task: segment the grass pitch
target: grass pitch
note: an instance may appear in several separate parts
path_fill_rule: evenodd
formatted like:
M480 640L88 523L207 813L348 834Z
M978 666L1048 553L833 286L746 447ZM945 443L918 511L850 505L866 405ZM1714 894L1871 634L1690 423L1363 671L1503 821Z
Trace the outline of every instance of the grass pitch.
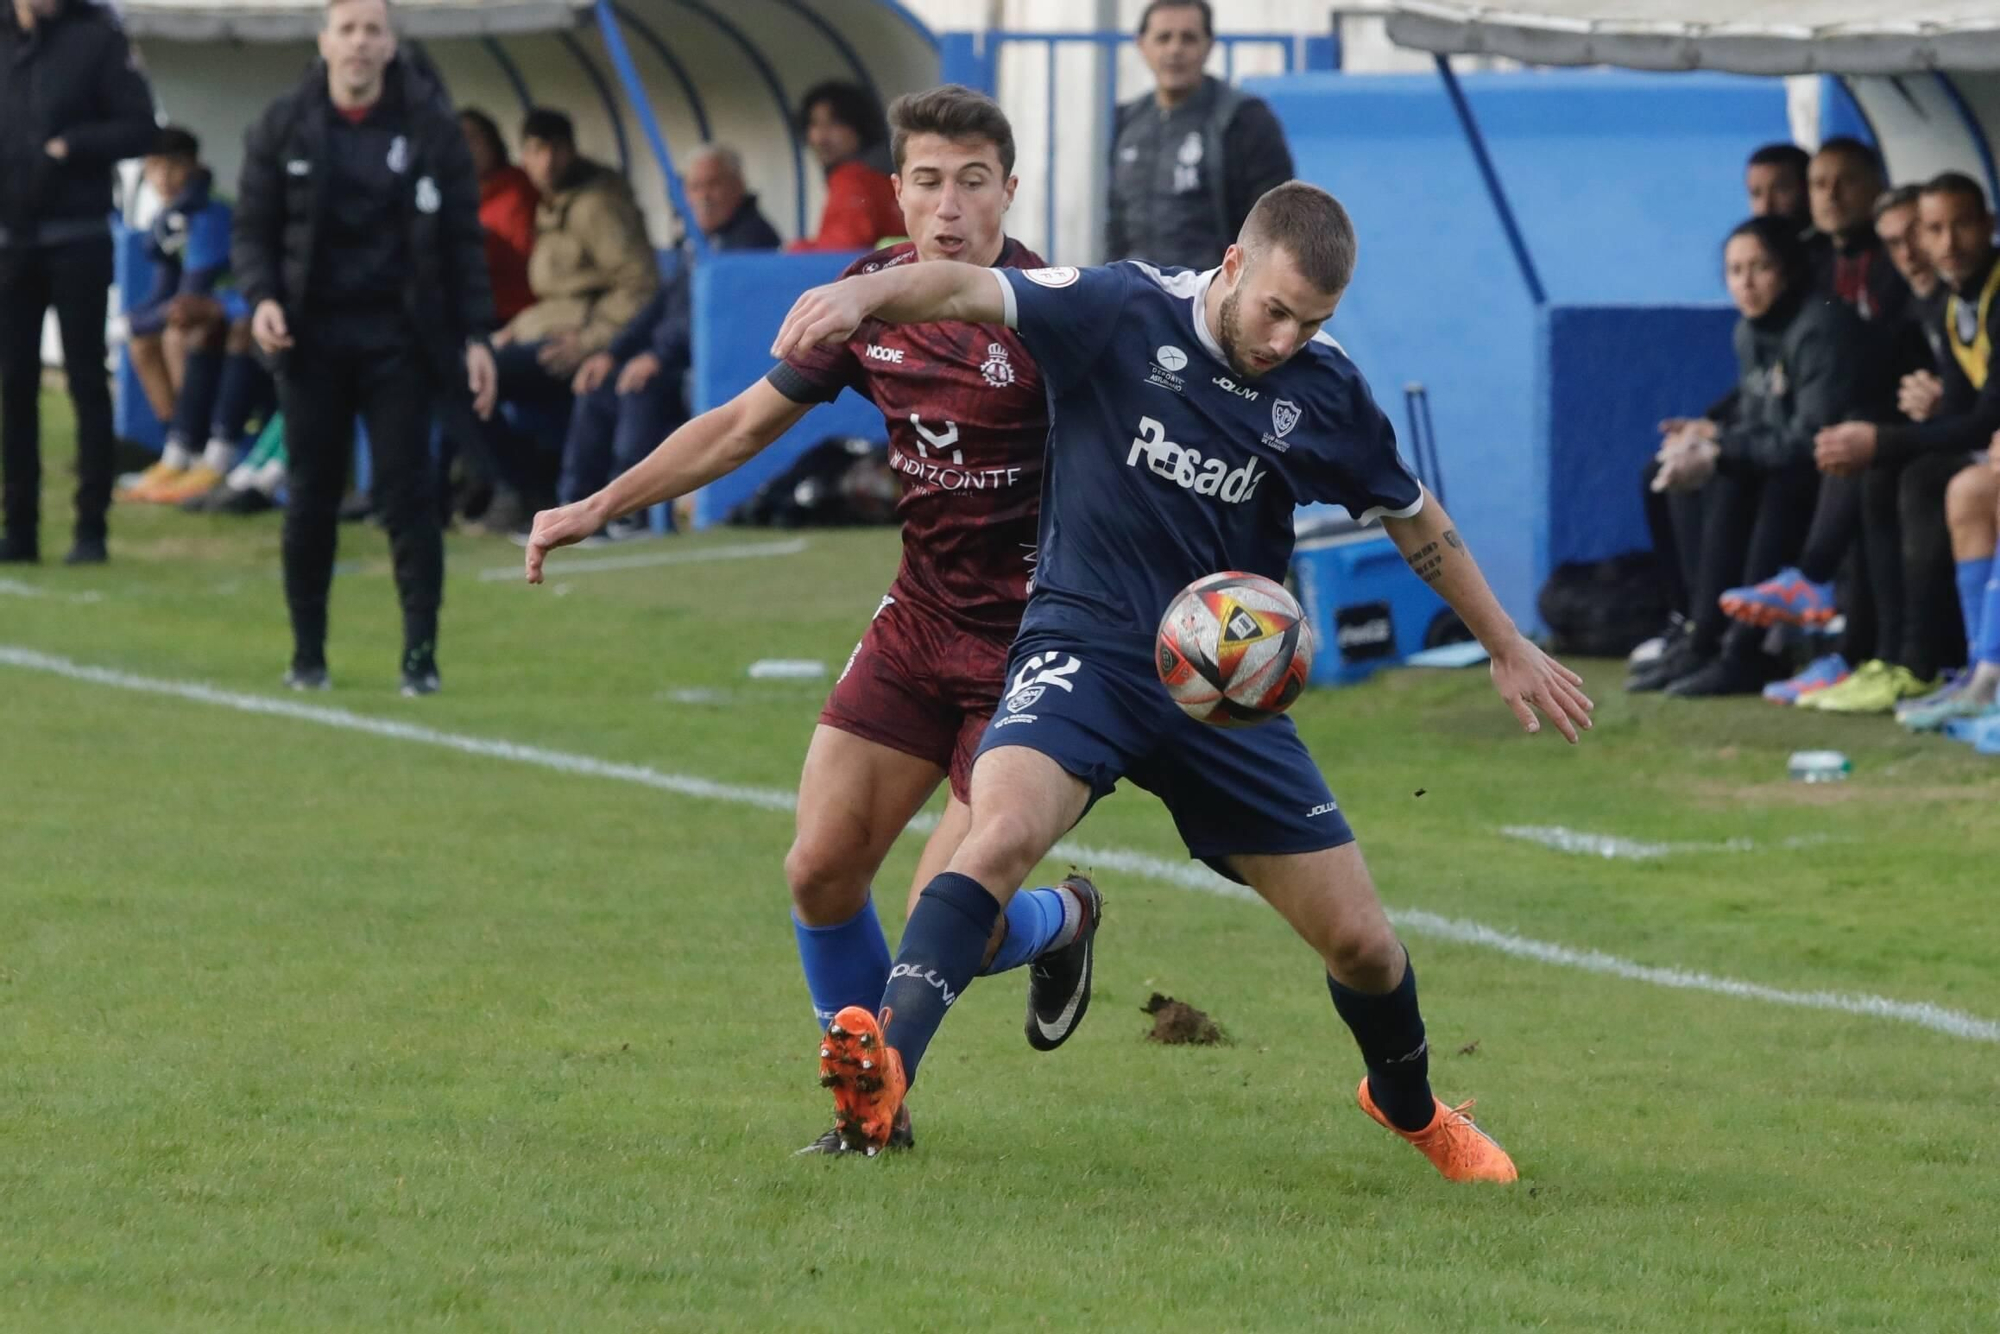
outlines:
M1020 1037L1022 979L980 982L954 1010L915 1098L919 1151L882 1162L791 1159L826 1122L780 877L787 813L0 664L0 1327L25 1330L522 1329L1996 1329L2000 1172L1991 1134L2000 1048L1898 1021L1655 986L1412 933L1443 1097L1469 1097L1524 1170L1517 1189L1455 1189L1353 1107L1359 1066L1307 951L1262 907L1112 871L1092 1018L1062 1052L1038 1057ZM1620 696L1610 664L1590 665L1602 723L1580 749L1520 736L1479 673L1401 674L1302 701L1297 717L1362 838L1388 902L1627 959L1802 991L1864 992L2000 1018L1994 769L1944 742L1903 737L1886 723ZM895 564L890 533L809 534L804 553L565 575L540 590L478 575L520 555L492 539L453 538L439 698L396 697L397 622L382 535L346 528L331 655L338 690L310 705L766 790L791 787L824 687L746 679L755 658L845 659ZM0 645L159 680L273 699L287 654L274 519L212 520L120 508L108 569L8 571L0 582ZM1091 845L1176 857L1170 825L1143 793L1106 801L1077 835ZM1531 824L1680 845L1644 861L1575 857L1500 833ZM1231 1038L1219 1047L1145 1042L1155 990L1201 1005ZM1825 743L1855 757L1854 781L1821 789L1786 782L1786 752ZM67 469L52 457L46 547L64 550ZM615 552L711 551L770 536L723 532ZM916 840L885 871L881 895L893 934Z

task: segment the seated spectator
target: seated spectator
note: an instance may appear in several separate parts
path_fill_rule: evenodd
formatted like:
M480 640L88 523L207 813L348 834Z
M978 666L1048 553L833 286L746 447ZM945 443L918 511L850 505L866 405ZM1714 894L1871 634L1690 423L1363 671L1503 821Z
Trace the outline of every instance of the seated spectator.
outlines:
M1765 144L1753 152L1746 163L1745 180L1749 215L1753 217L1776 216L1794 221L1802 232L1811 224L1807 190L1807 180L1810 158L1804 149L1787 142Z
M529 266L534 247L540 193L524 169L512 163L496 123L482 111L467 107L458 114L480 183L480 220L486 241L486 260L495 300L496 316L503 326L534 302L535 295L529 280Z
M1732 232L1723 251L1727 285L1741 316L1734 334L1739 373L1737 409L1727 422L1690 425L1664 445L1649 487L1656 492L1700 490L1706 494L1700 543L1695 553L1692 628L1669 643L1658 658L1636 667L1626 687L1690 697L1754 692L1775 675L1775 662L1759 651L1759 636L1740 628L1733 632L1716 599L1724 588L1754 572L1773 573L1797 557L1819 482L1812 455L1815 433L1851 410L1858 340L1854 318L1844 306L1811 300L1809 257L1804 243L1786 220L1768 217L1748 220Z
M198 139L184 128L163 128L142 165L144 179L164 205L147 232L146 251L153 272L149 294L124 316L131 362L154 413L167 426L163 456L121 493L126 500L172 503L208 493L237 462L241 437L252 414L270 400L269 379L253 356L248 307L228 285L231 206L212 195L212 173L201 164Z
M1692 564L1699 542L1702 520L1700 491L1657 491L1651 486L1657 462L1646 473L1645 502L1664 581L1663 595L1670 609L1668 622L1659 634L1645 641L1631 656L1633 666L1652 661L1677 634L1685 633L1692 604L1688 590L1697 578ZM1744 166L1748 217L1776 216L1794 223L1803 235L1811 226L1807 187L1810 155L1792 143L1774 141L1754 150ZM1659 425L1663 453L1675 438L1700 422L1722 423L1735 412L1736 394L1733 388L1696 418L1670 418Z
M1954 588L1945 492L1969 455L2000 425L2000 396L1987 417L1975 415L1979 391L1969 372L1984 359L1971 353L1985 314L1973 301L1952 297L1949 310L1920 299L1913 308L1933 312L1932 337L1898 339L1904 369L1898 413L1876 414L1883 420L1843 423L1821 433L1815 452L1830 487L1859 488L1859 544L1869 572L1878 646L1850 681L1810 696L1810 707L1838 712L1883 713L1932 691L1940 667L1956 664L1965 644ZM1917 291L1932 283L1926 257L1955 292L1960 281L1984 283L1994 264L1984 190L1955 173L1924 186L1917 200L1923 246L1884 247ZM1832 574L1844 551L1821 541L1824 525L1818 516L1799 566L1765 585L1728 594L1743 618L1776 621L1831 617L1834 601ZM1890 235L1909 211L1890 200L1878 225ZM1967 356L1960 358L1952 327L1962 315ZM1932 362L1933 342L1949 355ZM1951 379L1947 396L1937 371Z
M497 124L481 110L464 107L458 117L480 184L480 222L484 235L485 259L499 323L506 324L535 302L529 276L540 194L526 172L511 162ZM502 481L502 469L493 452L489 429L473 412L470 396L454 384L445 388L437 405L442 447L439 472L446 485L440 488L441 519L447 524L461 510L469 520L483 517Z
M640 460L687 417L682 383L691 363L691 306L694 258L693 246L683 241L679 268L643 312L604 351L592 355L578 370L572 388L577 397L565 445L558 497L565 505L592 493ZM710 144L692 154L683 180L693 220L715 250L774 250L781 239L746 188L739 154L724 145ZM645 532L645 516L637 514L606 532L613 539Z
M535 301L509 321L494 338L501 402L517 413L517 425L496 418L486 438L504 483L485 519L488 530L508 530L526 521L549 490L560 434L570 415L570 384L583 360L609 346L658 292L660 271L641 213L623 176L577 153L572 123L560 112L539 108L528 115L522 131L521 163L540 195L529 277ZM544 431L550 436L544 450L535 437Z
M801 130L826 171L827 197L815 237L794 242L790 251L868 251L903 233L904 224L895 193L887 151L887 123L872 94L858 85L831 80L811 88L803 98L799 115Z

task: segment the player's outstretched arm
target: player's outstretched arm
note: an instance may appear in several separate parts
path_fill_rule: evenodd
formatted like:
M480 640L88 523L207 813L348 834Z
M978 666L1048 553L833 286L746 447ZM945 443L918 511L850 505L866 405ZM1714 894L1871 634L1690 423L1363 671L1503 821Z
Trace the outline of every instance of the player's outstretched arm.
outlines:
M854 277L809 290L798 299L783 324L771 352L780 359L816 345L844 343L864 320L871 318L894 324L952 321L993 324L1006 322L1002 280L992 269L950 261L933 261L906 265Z
M1383 518L1384 527L1413 569L1453 608L1491 657L1491 673L1496 689L1529 733L1540 731L1537 710L1548 718L1572 745L1578 740L1578 728L1589 730L1594 703L1581 691L1582 679L1524 637L1498 602L1443 507L1426 488L1423 507L1410 519Z
M679 427L649 455L591 497L536 514L526 552L526 578L532 585L542 582L543 562L549 551L581 541L601 530L608 522L679 497L724 476L761 451L796 423L814 404L793 402L761 378L730 402L698 416Z

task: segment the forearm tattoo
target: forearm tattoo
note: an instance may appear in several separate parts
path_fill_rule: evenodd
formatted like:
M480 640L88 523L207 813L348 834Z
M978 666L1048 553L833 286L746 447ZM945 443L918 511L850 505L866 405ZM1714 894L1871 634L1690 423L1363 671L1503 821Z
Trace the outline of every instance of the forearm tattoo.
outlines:
M1434 584L1442 575L1446 554L1438 542L1430 542L1409 555L1407 560L1412 569L1428 584ZM1441 540L1443 544L1454 552L1464 551L1464 544L1454 528L1446 531Z

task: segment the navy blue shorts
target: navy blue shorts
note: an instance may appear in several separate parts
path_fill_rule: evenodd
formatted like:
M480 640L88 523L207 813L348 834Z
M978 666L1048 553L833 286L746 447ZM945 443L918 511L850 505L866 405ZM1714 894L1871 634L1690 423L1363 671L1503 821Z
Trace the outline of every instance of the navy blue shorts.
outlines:
M1222 729L1197 722L1178 709L1157 677L1149 653L1138 656L1087 646L1066 635L1035 632L1015 643L1008 669L1007 694L979 743L979 755L1005 746L1024 746L1048 756L1090 788L1092 803L1109 794L1123 777L1164 801L1190 854L1240 883L1225 859L1238 854L1298 854L1346 845L1355 837L1288 716L1252 728Z

